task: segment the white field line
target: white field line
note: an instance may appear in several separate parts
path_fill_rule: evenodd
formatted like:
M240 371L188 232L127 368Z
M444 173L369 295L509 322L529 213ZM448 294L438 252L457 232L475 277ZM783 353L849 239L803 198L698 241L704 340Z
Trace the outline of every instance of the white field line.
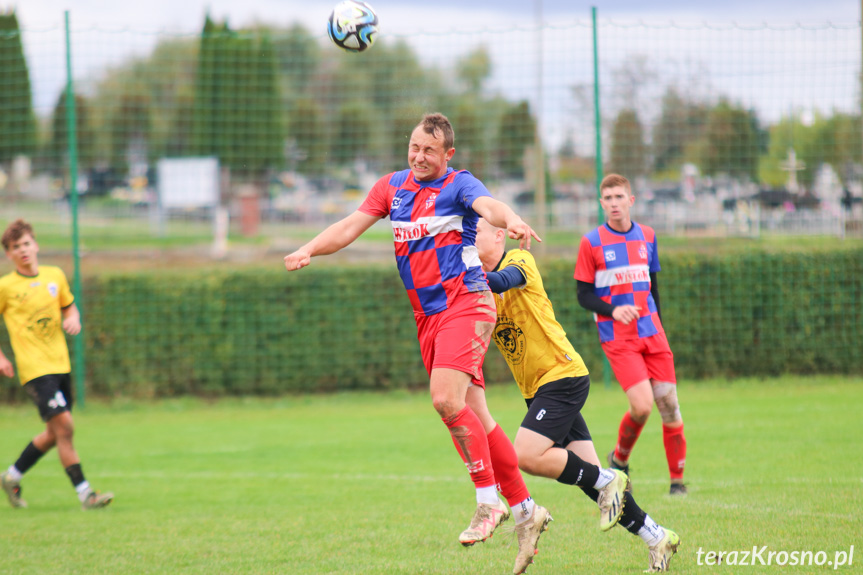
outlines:
M406 484L415 483L465 482L470 480L464 475L436 475L337 473L332 474L285 472L227 471L180 471L145 470L132 472L102 470L97 473L99 477L131 480L144 479L182 481L194 481L207 480L223 482L234 480L253 479L302 481L315 482L328 481L351 482L371 482L380 481ZM860 518L855 514L813 512L762 505L756 506L726 502L719 499L723 495L701 496L694 493L685 498L686 505L690 506L738 512L774 513L799 517L825 517L852 521ZM697 486L707 488L717 488L723 491L734 491L748 486L769 484L775 487L786 484L823 486L824 482L850 485L863 483L863 478L845 477L819 480L797 477L786 477L751 481L698 481ZM647 479L638 481L635 485L667 485L668 479ZM550 481L542 478L526 476L526 480L530 485L537 481Z
M369 474L347 473L328 474L285 472L233 472L211 471L175 471L144 470L131 473L118 471L99 471L98 476L125 479L143 478L149 479L184 480L208 480L221 481L237 479L274 479L320 481L330 480L341 481L392 481L404 483L417 482L459 482L467 480L467 476L440 476L389 474Z

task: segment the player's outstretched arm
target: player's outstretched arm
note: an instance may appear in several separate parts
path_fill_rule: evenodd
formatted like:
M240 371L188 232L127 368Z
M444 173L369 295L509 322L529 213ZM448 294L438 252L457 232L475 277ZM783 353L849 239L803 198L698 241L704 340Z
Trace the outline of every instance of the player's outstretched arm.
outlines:
M480 196L472 204L473 210L494 226L506 229L509 238L519 240L519 247L523 249L530 249L531 237L541 242L542 240L530 226L525 222L506 204L488 196Z
M62 327L65 332L70 335L77 335L81 332L80 314L76 304L74 304L62 309Z
M288 271L294 271L302 268L310 264L311 257L332 254L349 245L371 226L378 221L378 217L369 215L359 211L356 211L350 215L330 226L305 245L284 258L285 266Z

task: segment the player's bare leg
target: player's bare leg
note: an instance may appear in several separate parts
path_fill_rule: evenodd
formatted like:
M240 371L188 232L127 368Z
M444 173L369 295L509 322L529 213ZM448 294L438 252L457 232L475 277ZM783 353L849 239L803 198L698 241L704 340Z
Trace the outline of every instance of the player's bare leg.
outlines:
M624 503L623 493L629 483L627 476L618 470L602 469L599 465L585 461L573 452L559 447L555 447L552 440L536 432L521 426L516 435L515 445L521 469L530 474L554 479L565 484L596 489L599 494L597 501L601 512L600 529L606 531L615 525L623 513ZM598 461L594 453L593 460Z
M51 418L47 423L47 431L36 438L45 445L56 445L60 462L70 479L77 493L84 510L106 507L113 499L113 493L99 493L92 489L89 483L85 478L81 469L80 460L73 444L74 424L71 412L65 411Z

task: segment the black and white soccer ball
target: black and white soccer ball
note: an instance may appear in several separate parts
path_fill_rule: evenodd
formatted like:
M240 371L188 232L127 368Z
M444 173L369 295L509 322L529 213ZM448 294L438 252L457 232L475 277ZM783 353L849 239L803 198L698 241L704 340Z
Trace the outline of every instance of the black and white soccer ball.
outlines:
M371 47L378 32L379 21L376 12L368 3L356 0L345 0L336 5L329 17L327 27L328 36L337 47L350 52L361 52Z

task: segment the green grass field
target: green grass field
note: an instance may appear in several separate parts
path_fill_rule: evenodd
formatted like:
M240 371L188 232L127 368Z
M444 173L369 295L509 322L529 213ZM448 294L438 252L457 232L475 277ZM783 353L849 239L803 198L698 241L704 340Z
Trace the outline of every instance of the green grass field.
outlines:
M30 574L211 573L510 574L516 550L514 533L501 530L488 542L465 550L457 542L458 533L468 524L474 505L472 484L426 394L395 393L223 400L215 403L186 399L146 404L116 401L109 405L92 401L76 414L76 443L88 478L95 488L114 491L117 499L108 509L84 513L53 451L25 476L23 491L29 509L0 508L0 573ZM863 572L863 463L861 454L863 379L804 377L764 381L683 382L680 393L689 448L687 467L690 496L670 499L658 415L649 421L631 461L636 499L657 521L678 531L684 542L671 567L675 573L827 573L833 567L698 566L697 551L741 551L763 546L775 551L824 551L832 562L835 552L856 548L853 565L840 567L839 572ZM639 573L647 566L646 546L620 527L601 534L596 509L580 490L545 479L527 477L534 499L549 508L556 519L540 542L540 552L528 574L592 573L597 574ZM611 448L626 400L621 392L595 385L584 412L601 456ZM41 426L33 406L0 406L0 467L7 467ZM524 405L513 384L489 388L489 407L511 437L521 420Z

